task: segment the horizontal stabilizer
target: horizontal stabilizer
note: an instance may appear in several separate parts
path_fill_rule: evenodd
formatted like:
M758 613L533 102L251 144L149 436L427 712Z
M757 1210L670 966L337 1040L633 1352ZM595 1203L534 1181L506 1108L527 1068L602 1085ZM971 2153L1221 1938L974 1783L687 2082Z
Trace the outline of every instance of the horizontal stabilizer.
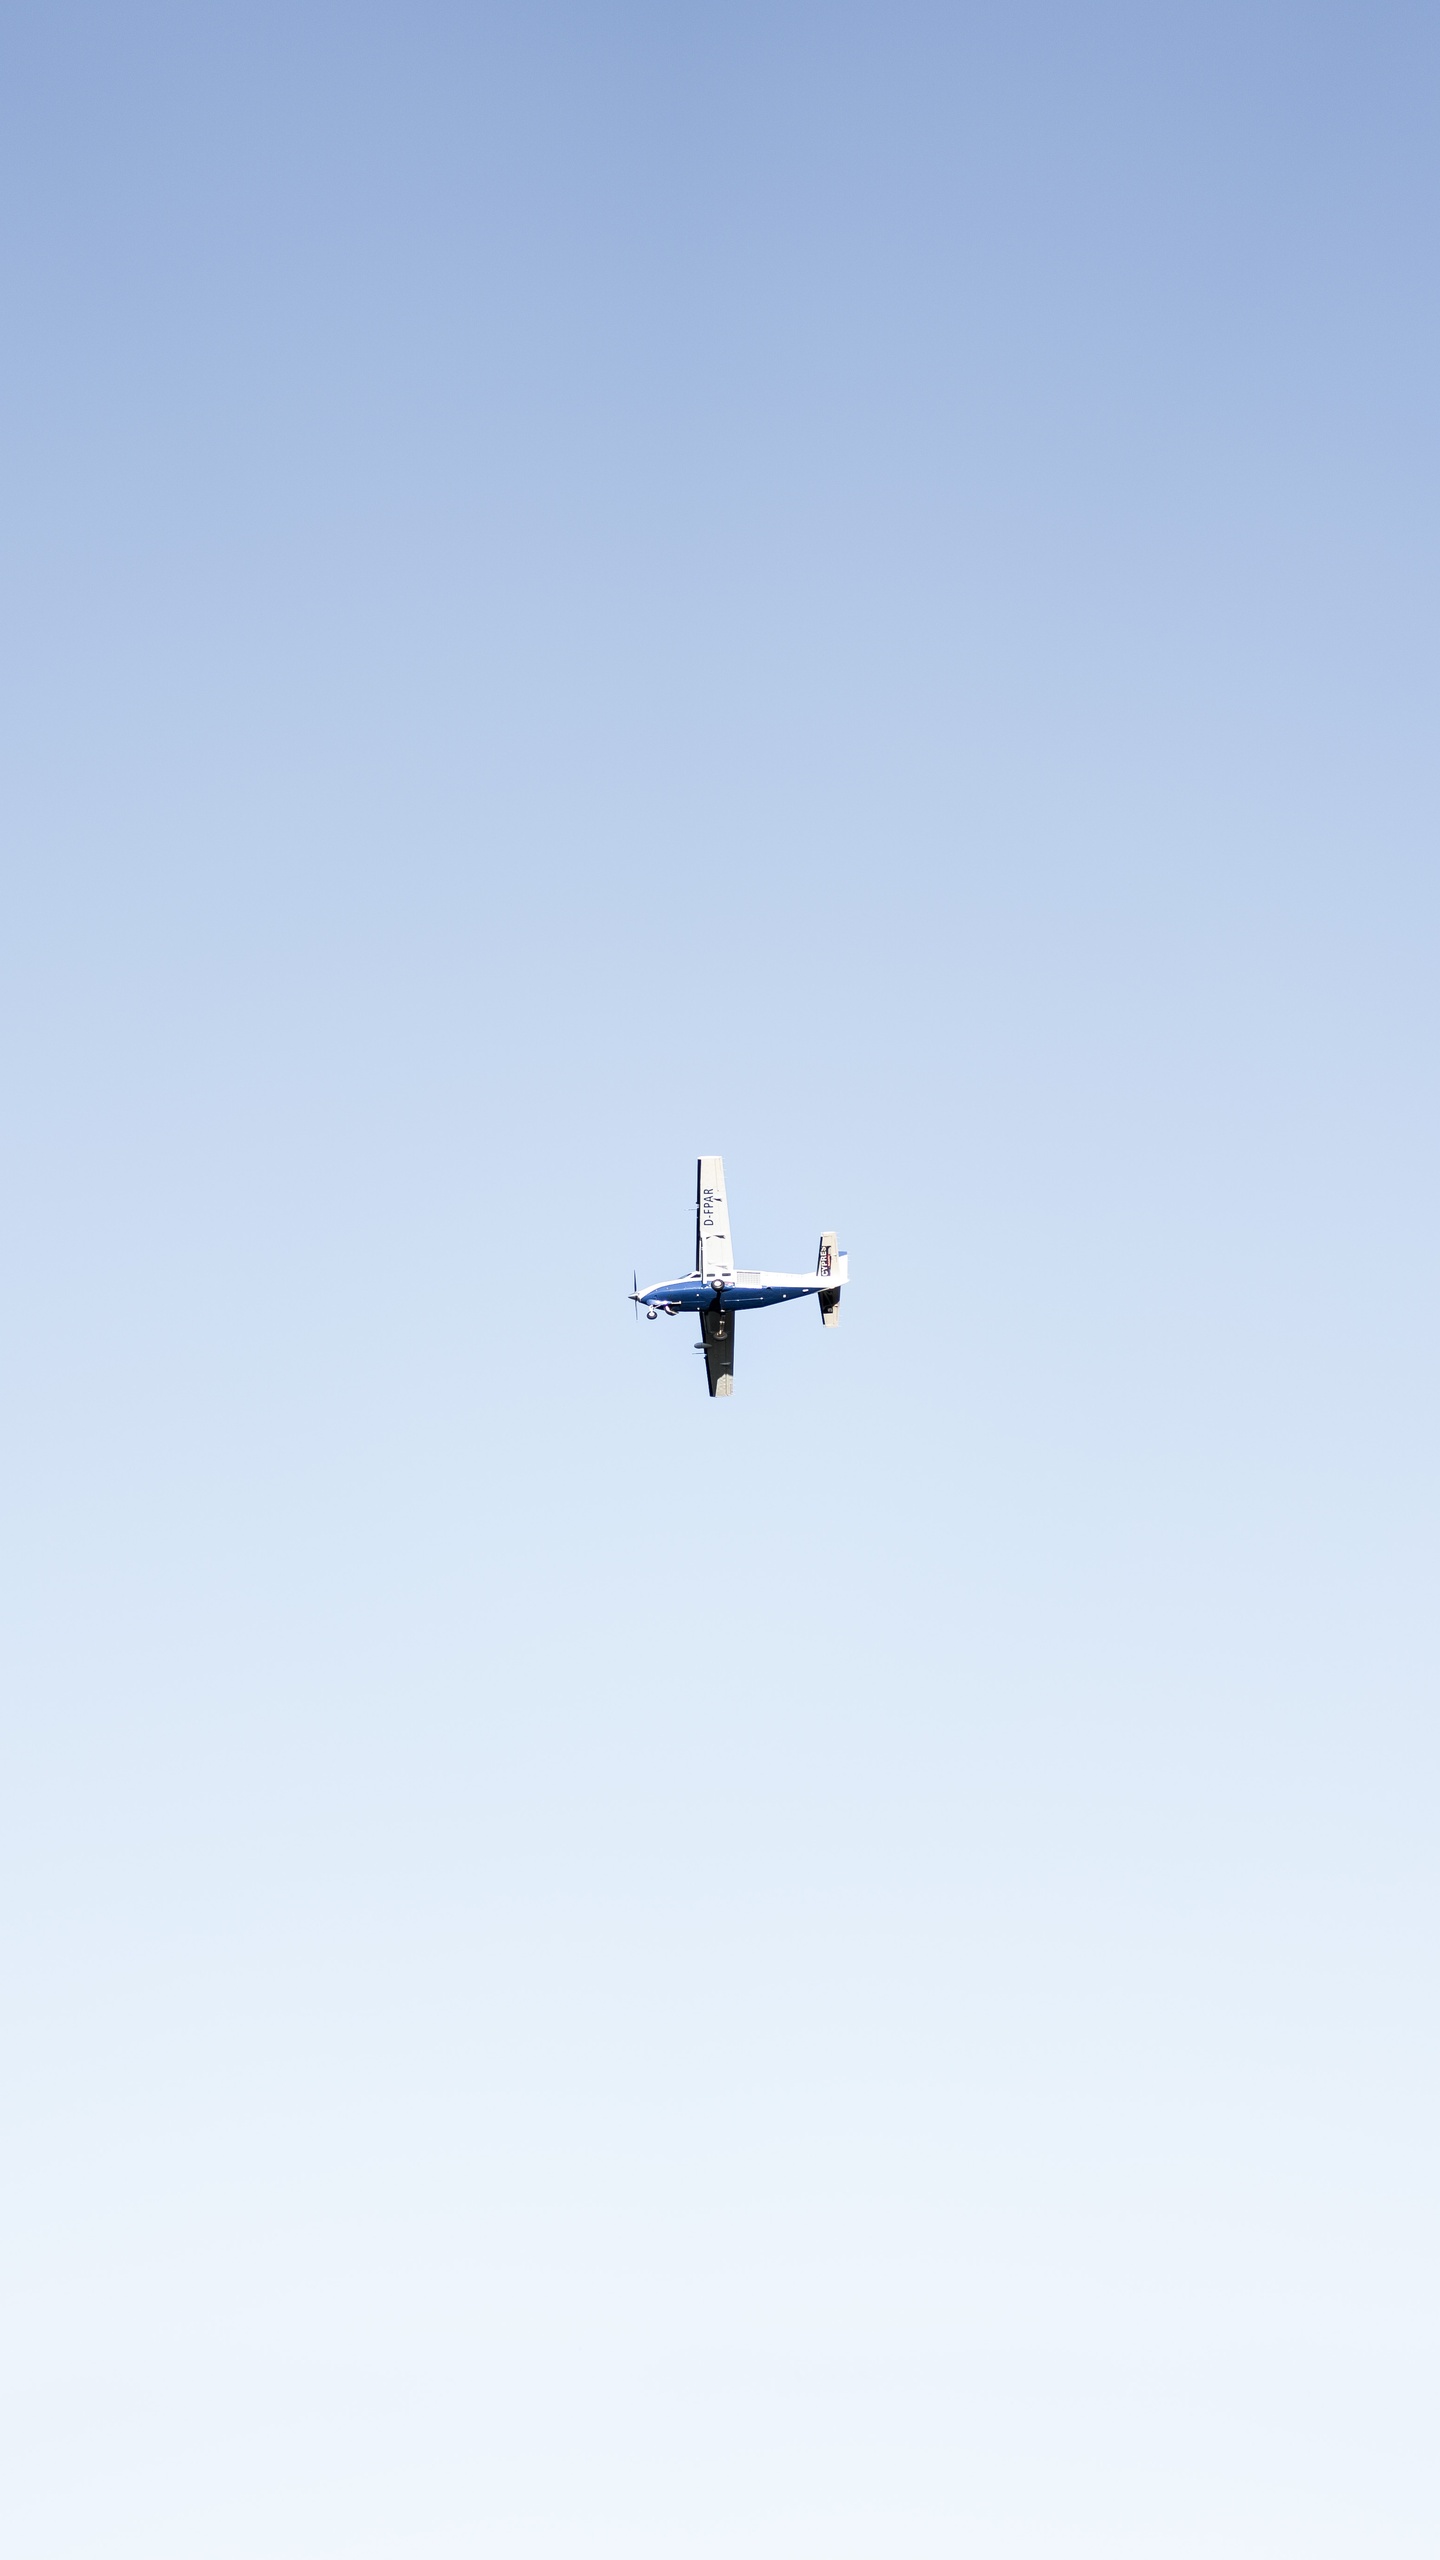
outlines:
M838 1281L842 1277L835 1232L827 1232L821 1236L817 1264L817 1276L828 1278L834 1273ZM830 1328L839 1324L840 1287L823 1289L818 1293L822 1324Z

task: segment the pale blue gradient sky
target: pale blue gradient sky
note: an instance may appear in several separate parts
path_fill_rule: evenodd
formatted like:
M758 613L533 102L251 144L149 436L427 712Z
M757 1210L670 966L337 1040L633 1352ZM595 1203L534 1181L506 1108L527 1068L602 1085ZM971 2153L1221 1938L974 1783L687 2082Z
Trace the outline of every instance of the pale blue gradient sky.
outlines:
M73 7L13 7L0 54L5 256L4 1631L4 2542L33 2560L1432 2560L1437 2544L1436 1302L1437 20L1419 7ZM803 1308L745 1323L730 1407L706 1402L689 1324L635 1328L624 1292L687 1259L695 1155L724 1151L741 1254L789 1264L837 1224L856 1275L834 1338Z

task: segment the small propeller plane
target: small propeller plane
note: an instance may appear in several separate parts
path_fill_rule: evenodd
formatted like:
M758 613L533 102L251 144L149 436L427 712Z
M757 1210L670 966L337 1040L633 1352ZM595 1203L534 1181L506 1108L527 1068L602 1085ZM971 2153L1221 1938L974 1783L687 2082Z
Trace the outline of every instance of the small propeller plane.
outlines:
M822 1323L828 1328L838 1325L840 1292L848 1277L848 1257L839 1253L835 1233L822 1234L815 1273L795 1274L739 1269L734 1262L722 1159L718 1156L701 1156L697 1166L695 1269L680 1279L639 1292L637 1275L632 1286L632 1301L652 1322L663 1314L698 1313L710 1397L729 1397L733 1392L735 1318L739 1312L769 1307L809 1295L818 1296Z

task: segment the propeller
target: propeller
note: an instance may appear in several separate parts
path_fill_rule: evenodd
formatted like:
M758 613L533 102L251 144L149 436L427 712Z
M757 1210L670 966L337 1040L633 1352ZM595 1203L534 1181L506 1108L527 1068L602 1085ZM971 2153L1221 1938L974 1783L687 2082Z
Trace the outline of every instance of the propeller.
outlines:
M661 1300L658 1305L650 1304L647 1299L641 1297L638 1291L638 1274L632 1273L632 1301L635 1305L637 1322L642 1309L648 1321L657 1321L662 1312L672 1317L681 1312L681 1306L677 1303Z

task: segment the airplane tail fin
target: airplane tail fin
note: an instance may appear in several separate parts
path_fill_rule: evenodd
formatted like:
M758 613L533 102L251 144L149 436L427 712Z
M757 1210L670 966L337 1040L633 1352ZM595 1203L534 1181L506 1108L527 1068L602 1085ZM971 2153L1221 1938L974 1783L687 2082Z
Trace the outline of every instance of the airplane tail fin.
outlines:
M821 1236L817 1264L817 1276L827 1278L833 1273L840 1277L840 1259L837 1248L837 1235L833 1232L827 1232ZM822 1324L829 1328L839 1324L840 1289L838 1285L832 1289L823 1289L818 1293Z

